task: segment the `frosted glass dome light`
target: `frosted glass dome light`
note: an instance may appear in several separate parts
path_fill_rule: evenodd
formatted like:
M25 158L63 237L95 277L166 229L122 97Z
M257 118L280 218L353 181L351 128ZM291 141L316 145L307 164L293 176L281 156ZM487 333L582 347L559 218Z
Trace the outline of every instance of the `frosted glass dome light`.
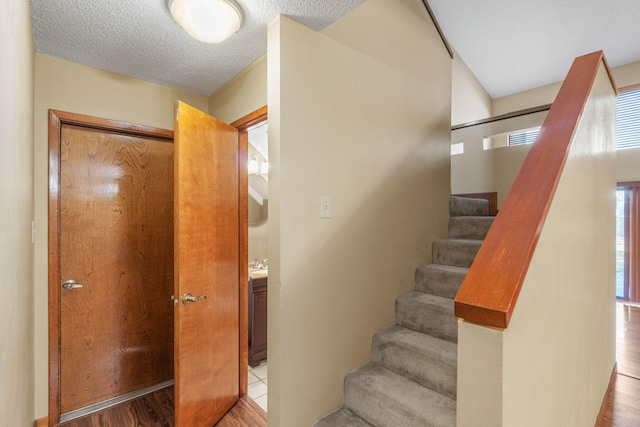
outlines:
M197 40L208 43L217 43L226 39L239 30L242 23L242 16L241 9L232 0L169 0L168 7L175 21L190 35Z

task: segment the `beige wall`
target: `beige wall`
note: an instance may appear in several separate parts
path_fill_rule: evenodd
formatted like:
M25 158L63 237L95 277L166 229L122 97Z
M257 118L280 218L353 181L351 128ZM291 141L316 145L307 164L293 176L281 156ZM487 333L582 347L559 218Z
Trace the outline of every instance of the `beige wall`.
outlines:
M269 215L269 425L287 427L307 426L342 405L344 375L370 360L371 337L374 331L394 323L394 298L413 289L415 267L430 260L432 239L446 236L449 183L449 147L451 62L420 0L370 0L319 34L283 16L270 25L268 46L270 198ZM332 196L332 218L319 219L320 196Z
M48 181L47 170L48 147L47 110L53 109L169 129L173 129L174 101L182 100L206 112L209 98L134 79L40 54L35 54L35 112L34 116L35 158L35 206L36 238L34 262L35 282L34 306L35 310L35 414L37 418L47 415L48 384L47 329L47 214Z
M615 212L615 146L613 129L615 104L610 82L602 66L583 115L529 267L509 326L504 332L483 329L461 322L459 340L459 371L465 378L458 382L458 426L523 426L589 426L594 424L615 362L615 262L614 258ZM486 373L481 370L476 374L472 368L482 362L486 371L501 374L502 382L485 382ZM486 408L479 405L478 400L495 403Z
M487 137L521 129L525 129L541 125L549 112L545 111L538 113L461 129L452 131L452 143L464 143L464 153L451 156L451 188L452 194L485 192L498 192L498 207L501 206L531 146L527 145L495 148L486 150L483 149L483 139Z
M0 91L0 187L0 287L5 303L0 313L0 426L28 427L32 425L33 419L33 275L31 229L33 206L33 45L29 2L21 1L1 0L0 5Z
M546 116L546 112L537 114L452 132L452 143L465 141L465 154L452 156L452 193L459 193L497 191L500 205L504 199L531 146L509 147L483 151L482 146L483 137L509 131L524 129L540 125ZM537 106L552 103L562 83L557 83L493 100L493 116ZM617 150L616 175L618 181L640 181L640 148ZM618 87L640 84L640 61L612 69L612 73ZM473 120L484 118L480 114Z
M209 98L209 114L227 123L231 123L240 118L267 105L267 64L266 55L264 55L215 92Z
M556 83L529 90L499 98L493 99L493 115L499 115L544 104L552 103L556 96L561 85L561 82ZM611 70L617 87L621 88L632 85L640 84L640 62L636 62L613 68Z
M462 124L492 116L492 99L458 54L454 54L452 65L452 88L451 117L452 125Z

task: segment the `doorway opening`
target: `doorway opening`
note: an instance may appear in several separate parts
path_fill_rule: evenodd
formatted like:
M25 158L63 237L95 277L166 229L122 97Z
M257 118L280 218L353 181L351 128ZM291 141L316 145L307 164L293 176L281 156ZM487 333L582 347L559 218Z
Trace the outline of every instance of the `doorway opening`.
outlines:
M266 412L268 395L267 334L268 250L267 234L269 193L268 188L269 172L267 107L265 106L231 124L247 137L246 177L247 197L247 222L246 227L248 283L248 326L247 331L248 353L247 382L247 396Z
M619 182L616 192L616 296L617 300L639 303L640 299L640 182Z

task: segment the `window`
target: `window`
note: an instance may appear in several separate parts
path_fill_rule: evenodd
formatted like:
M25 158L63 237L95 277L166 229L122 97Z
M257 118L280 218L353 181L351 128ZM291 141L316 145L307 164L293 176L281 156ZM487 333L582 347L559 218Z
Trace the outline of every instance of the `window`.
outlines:
M536 129L531 129L515 133L508 134L508 146L515 146L519 145L530 144L534 142L538 136L539 132L540 132L540 128L534 128Z
M632 90L621 92L618 97L616 103L616 143L617 149L625 149L629 148L640 147L640 87Z

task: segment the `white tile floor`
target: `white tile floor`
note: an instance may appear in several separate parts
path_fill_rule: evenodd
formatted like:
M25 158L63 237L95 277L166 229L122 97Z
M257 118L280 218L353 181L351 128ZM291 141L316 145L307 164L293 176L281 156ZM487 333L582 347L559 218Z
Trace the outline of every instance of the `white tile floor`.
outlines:
M267 361L263 361L260 365L254 368L248 367L248 396L258 404L263 409L267 412L267 390L268 386L267 375Z

